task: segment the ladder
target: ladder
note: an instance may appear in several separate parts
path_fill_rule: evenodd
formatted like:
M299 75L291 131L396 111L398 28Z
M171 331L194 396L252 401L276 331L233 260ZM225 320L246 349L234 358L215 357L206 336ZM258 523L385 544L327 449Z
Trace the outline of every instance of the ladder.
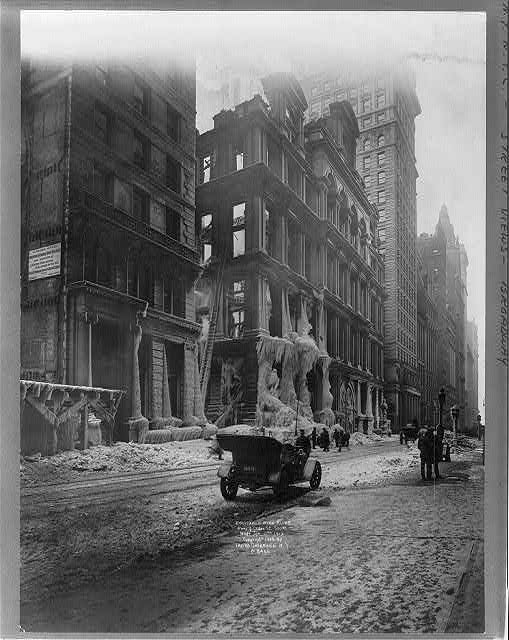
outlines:
M203 361L200 368L200 388L204 407L206 403L206 397L210 376L215 338L217 326L217 320L220 310L220 305L223 289L223 278L226 260L226 253L223 253L216 278L216 284L212 303L208 334L204 352Z

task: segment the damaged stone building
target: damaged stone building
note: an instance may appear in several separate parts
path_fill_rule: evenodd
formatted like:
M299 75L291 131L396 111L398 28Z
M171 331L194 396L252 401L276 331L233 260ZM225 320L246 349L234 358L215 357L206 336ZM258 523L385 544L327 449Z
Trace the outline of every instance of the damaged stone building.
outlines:
M197 225L205 271L196 312L203 325L202 359L202 392L206 397L206 414L213 419L229 413L229 421L248 422L256 418L259 377L258 345L271 339L311 338L318 354L304 381L295 381L297 402L310 402L310 413L318 421L338 421L347 429L369 431L380 424L383 395L383 263L378 244L378 211L368 200L355 165L358 124L349 102L332 103L329 116L303 126L307 103L301 87L292 74L276 73L262 79L265 97L258 96L214 117L214 128L197 137L198 184L196 193ZM276 360L272 374L276 381L286 374Z
M126 391L118 411L115 438L129 437L129 418L177 416L186 420L199 411L194 393L198 376L196 346L200 328L195 321L194 283L200 271L195 234L195 62L172 61L158 69L112 63L53 65L25 61L22 74L22 254L21 377L60 383L122 389Z

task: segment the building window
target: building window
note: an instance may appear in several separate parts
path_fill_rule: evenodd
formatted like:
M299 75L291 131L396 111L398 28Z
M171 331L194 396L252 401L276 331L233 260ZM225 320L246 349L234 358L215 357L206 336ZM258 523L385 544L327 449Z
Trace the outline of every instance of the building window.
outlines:
M385 111L381 111L381 112L377 114L377 122L381 122L385 121Z
M385 195L385 191L383 190L378 192L377 199L378 204L383 204L386 202Z
M93 173L93 193L105 201L111 202L112 198L113 175L99 167L94 166Z
M208 183L210 181L211 169L211 155L206 155L208 156L203 157L201 163L201 180L202 184Z
M166 174L166 154L160 149L156 146L152 145L150 149L150 168L152 173L161 183L165 184Z
M376 100L376 104L377 108L384 107L386 103L385 93L381 93L377 95Z
M163 307L164 312L180 317L185 317L185 292L183 280L178 278L170 277L166 277L164 280Z
M150 226L155 229L164 234L166 233L166 209L165 204L154 199L150 199Z
M241 151L237 151L235 154L235 167L236 171L242 170L244 167L244 153Z
M166 207L166 235L180 242L180 237L181 217L179 213L170 207Z
M264 233L264 247L268 254L268 255L272 255L273 249L273 237L272 239L273 231L273 217L269 207L265 206L264 211L264 226L265 224Z
M384 134L380 134L378 137L377 142L377 146L380 147L384 145L385 143L385 139Z
M228 296L228 333L231 338L241 338L244 332L245 306L246 282L245 280L239 280L232 282Z
M134 218L141 221L147 225L149 221L149 197L147 193L136 187L133 187L133 214Z
M200 238L202 250L202 262L205 263L211 258L212 254L212 214L206 214L201 217L201 229Z
M108 85L109 77L107 72L106 69L100 66L96 66L95 69L95 75L98 82L101 86L106 86Z
M371 176L369 175L365 175L364 178L365 187L368 188L371 186Z
M143 85L139 79L135 78L134 84L133 95L133 106L136 111L143 116L147 116L149 113L149 102L150 90L144 85Z
M383 166L385 163L385 152L382 152L378 153L378 166Z
M233 248L233 258L245 254L245 207L246 203L242 202L233 206L232 213L232 226Z
M110 144L111 120L109 117L107 112L96 103L94 113L94 122L95 134L98 139L105 144Z
M370 110L371 106L371 100L370 96L364 96L362 99L362 108L363 112Z
M370 156L367 156L363 158L363 169L365 170L369 170L370 166L370 160L371 160Z
M155 93L152 93L151 98L151 121L152 125L158 129L161 133L167 133L167 102Z
M362 120L362 125L364 128L370 126L371 124L371 116L367 116L369 117L364 117Z
M167 155L166 166L166 184L169 188L177 193L181 193L181 170L180 166L171 156Z
M369 137L365 139L363 143L363 151L367 151L370 150L371 146L371 141Z
M148 166L149 154L149 144L148 140L139 134L135 130L134 136L133 159L134 164L140 168L146 170Z
M132 189L131 185L115 177L114 180L113 190L114 206L130 214L132 213Z
M311 90L311 94L313 98L314 97L318 95L318 89L317 87L313 87Z
M167 131L168 135L171 139L175 141L180 142L181 130L181 117L179 113L169 105L167 105Z
M385 183L386 176L385 171L382 171L378 173L378 184L381 185Z

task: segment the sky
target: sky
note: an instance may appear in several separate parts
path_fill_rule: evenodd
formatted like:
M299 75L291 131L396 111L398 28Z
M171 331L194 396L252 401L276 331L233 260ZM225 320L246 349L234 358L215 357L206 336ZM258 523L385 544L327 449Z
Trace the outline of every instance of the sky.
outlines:
M423 112L416 118L417 208L417 232L433 233L441 205L446 204L456 233L466 249L469 261L467 280L468 295L467 310L469 319L476 319L479 335L479 405L483 416L484 383L485 253L485 136L486 21L483 13L451 12L322 12L318 11L300 12L152 12L42 11L21 13L22 54L64 59L96 57L140 57L157 61L184 53L196 58L198 82L214 89L224 65L239 74L257 71L293 71L297 74L360 65L369 68L376 62L402 57L407 58L416 72L417 93ZM198 89L197 122L202 116Z

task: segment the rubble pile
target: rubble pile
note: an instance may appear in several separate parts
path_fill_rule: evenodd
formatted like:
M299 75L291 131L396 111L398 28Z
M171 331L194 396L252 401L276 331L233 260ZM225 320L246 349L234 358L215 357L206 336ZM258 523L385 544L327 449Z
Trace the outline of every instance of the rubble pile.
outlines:
M349 444L355 446L359 445L370 444L374 442L382 441L385 439L379 435L374 433L370 434L366 434L358 432L351 433Z

